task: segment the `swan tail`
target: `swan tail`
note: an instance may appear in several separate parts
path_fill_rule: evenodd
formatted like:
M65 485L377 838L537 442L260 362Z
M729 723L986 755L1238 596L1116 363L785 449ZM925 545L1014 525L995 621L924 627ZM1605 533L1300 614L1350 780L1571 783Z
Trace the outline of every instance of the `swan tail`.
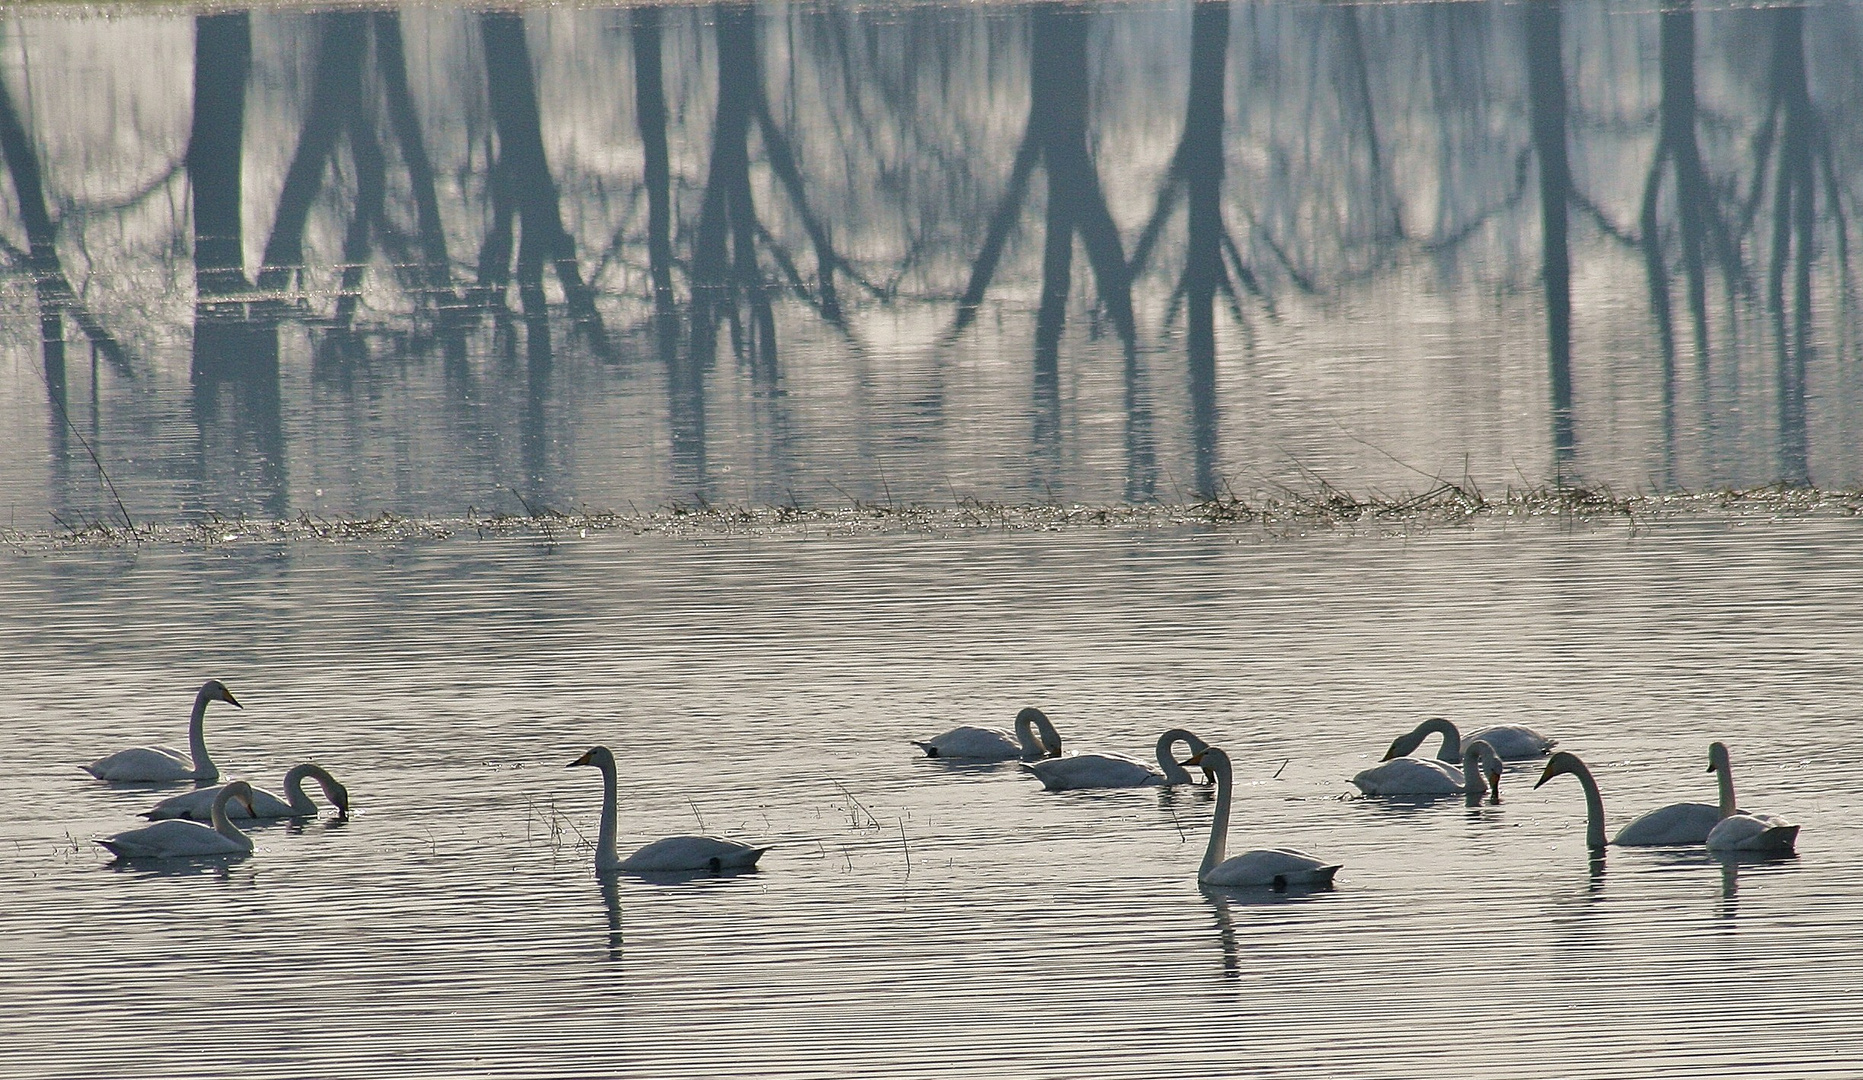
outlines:
M1795 848L1796 838L1800 829L1800 825L1784 825L1769 828L1755 839L1754 845L1773 850L1791 850Z
M927 757L935 758L939 757L939 752L937 747L931 743L912 740L912 744L918 747L924 751Z
M1344 864L1332 864L1307 870L1291 871L1276 875L1270 886L1277 891L1286 891L1290 889L1322 889L1332 887L1334 875Z

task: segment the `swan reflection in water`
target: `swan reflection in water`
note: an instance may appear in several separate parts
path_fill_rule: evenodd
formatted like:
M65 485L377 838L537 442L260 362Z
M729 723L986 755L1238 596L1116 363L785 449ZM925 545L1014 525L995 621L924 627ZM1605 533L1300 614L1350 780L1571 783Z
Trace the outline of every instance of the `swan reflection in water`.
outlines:
M607 955L610 960L619 963L622 959L623 945L622 919L619 886L614 874L604 874L596 876L603 903L606 911L608 928L607 943Z
M1332 886L1284 891L1253 889L1236 889L1201 884L1198 889L1204 900L1211 908L1222 956L1223 977L1228 980L1240 980L1242 976L1235 922L1235 908L1257 908L1308 903L1330 895L1334 892Z

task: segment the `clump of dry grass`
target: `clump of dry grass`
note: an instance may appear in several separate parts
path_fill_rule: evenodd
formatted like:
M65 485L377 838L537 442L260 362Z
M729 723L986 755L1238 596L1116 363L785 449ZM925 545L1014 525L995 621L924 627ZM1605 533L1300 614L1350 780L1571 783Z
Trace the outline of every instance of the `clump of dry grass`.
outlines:
M1307 489L1281 487L1246 496L1230 492L1197 502L1094 505L996 502L959 498L953 504L847 502L818 507L673 503L652 511L559 510L525 501L526 513L412 520L389 512L362 518L269 520L213 516L189 524L117 526L104 521L60 522L60 531L0 530L0 542L22 552L35 549L146 544L209 546L237 543L393 543L446 539L467 534L479 537L532 537L551 544L600 532L666 535L852 534L882 532L1041 531L1109 527L1251 529L1273 535L1322 530L1404 531L1521 520L1646 524L1711 515L1757 517L1855 516L1863 511L1863 493L1782 486L1650 494L1568 482L1513 489L1492 497L1470 482L1438 481L1422 491L1393 494L1348 492L1316 478Z

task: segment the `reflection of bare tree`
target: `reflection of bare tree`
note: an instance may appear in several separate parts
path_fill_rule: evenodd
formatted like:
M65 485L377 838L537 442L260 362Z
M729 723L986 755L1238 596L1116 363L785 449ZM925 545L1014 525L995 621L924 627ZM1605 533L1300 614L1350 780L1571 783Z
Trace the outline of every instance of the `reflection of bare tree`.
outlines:
M845 330L845 317L836 284L837 272L859 280L853 268L833 245L827 225L812 211L790 139L774 121L764 87L754 8L732 2L716 8L715 35L718 51L718 97L711 158L692 256L692 319L694 352L707 357L720 319L729 326L734 351L749 358L753 374L767 387L776 377L775 321L757 252L761 241L796 294L811 303L829 324ZM817 260L815 290L810 291L793 259L761 220L752 194L750 138L753 127L760 136L768 164L808 236Z
M1810 97L1804 53L1804 13L1802 8L1778 8L1766 14L1772 25L1772 56L1767 127L1778 126L1776 174L1773 183L1772 243L1766 298L1772 317L1776 349L1780 471L1785 483L1810 484L1806 399L1806 370L1811 347L1812 316L1811 271L1814 252L1815 168L1819 137ZM1756 154L1756 168L1764 169L1767 153ZM1789 300L1786 280L1789 267L1792 279Z
M1562 470L1575 451L1571 373L1571 266L1568 245L1568 205L1573 189L1567 153L1566 98L1562 54L1561 0L1536 0L1523 8L1531 131L1538 163L1543 255L1542 272L1548 328L1552 429L1555 467Z
M486 60L488 93L498 139L497 159L492 167L493 224L479 255L479 302L493 304L510 283L514 227L522 226L516 242L516 278L522 306L534 332L545 329L538 321L545 315L544 266L547 261L557 273L571 316L593 337L598 353L607 353L606 335L594 304L594 292L582 279L572 239L563 226L557 188L548 167L542 141L541 118L522 15L514 12L485 12L479 18Z
M1186 194L1188 234L1185 271L1172 296L1171 312L1182 298L1186 307L1195 497L1208 499L1216 494L1217 409L1215 387L1214 300L1219 290L1228 300L1238 322L1244 321L1237 293L1224 263L1227 254L1238 281L1256 295L1266 299L1227 231L1221 212L1221 191L1224 178L1224 103L1230 17L1228 0L1200 0L1193 9L1189 89L1183 133L1149 219L1134 248L1130 277L1136 279L1154 248L1180 192Z
M1663 241L1659 216L1661 186L1666 164L1672 164L1676 182L1675 207L1681 239L1681 255L1694 342L1697 389L1705 417L1709 382L1709 340L1707 294L1707 250L1711 242L1719 256L1730 297L1739 279L1738 259L1725 223L1718 213L1699 146L1695 70L1695 16L1691 0L1664 0L1660 21L1660 74L1662 90L1658 139L1643 197L1640 230L1662 363L1662 422L1667 480L1674 482L1676 339L1671 308L1668 258Z
M1077 231L1094 273L1099 296L1126 351L1129 456L1150 457L1146 417L1136 361L1136 335L1131 297L1131 274L1087 144L1088 85L1087 42L1089 12L1084 8L1043 4L1030 10L1031 96L1027 130L1015 156L1007 191L994 212L959 306L953 333L960 333L975 320L1011 233L1017 225L1035 165L1044 163L1048 180L1041 291L1035 331L1035 445L1050 457L1058 449L1059 419L1058 351L1070 292L1074 237ZM1128 460L1128 489L1148 471L1141 460ZM1134 418L1144 419L1144 427L1134 433Z

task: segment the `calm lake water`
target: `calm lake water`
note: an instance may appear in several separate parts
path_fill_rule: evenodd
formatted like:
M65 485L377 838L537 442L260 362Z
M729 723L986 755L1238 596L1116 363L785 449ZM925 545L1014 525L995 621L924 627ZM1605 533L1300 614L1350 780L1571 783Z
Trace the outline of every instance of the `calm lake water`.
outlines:
M13 7L0 39L0 651L10 692L0 715L0 1076L1140 1076L1856 1076L1863 1049L1863 545L1841 503L1593 516L1157 525L1210 496L1342 492L1392 503L1448 478L1489 492L1567 482L1656 493L1758 485L1863 489L1863 402L1852 233L1863 167L1863 7L1562 3L781 4L485 11L438 3L368 11ZM1713 798L1707 744L1727 741L1743 805L1802 823L1796 858L1724 864L1699 849L1586 851L1581 791L1518 762L1494 807L1355 799L1348 779L1430 715L1540 727L1597 771L1612 829L1657 804ZM1336 891L1296 897L1198 889L1210 790L1048 794L1014 767L952 767L908 744L959 723L1000 725L1037 704L1074 749L1147 754L1159 731L1182 725L1230 751L1239 769L1232 847L1292 844L1344 863ZM315 759L349 786L353 815L255 827L252 855L194 865L114 865L89 839L131 828L165 790L98 784L75 767L128 744L183 743L191 694L218 676L246 706L211 710L207 736L224 773L276 789L289 766ZM600 777L565 765L599 742L621 760L622 846L701 829L774 846L756 874L672 883L591 873ZM387 515L409 523L336 543L261 525ZM722 506L811 508L805 526L672 511ZM1123 508L1122 524L1047 526L1072 506ZM879 521L858 506L1010 507ZM617 510L582 525L543 510Z
M1171 529L699 540L596 534L585 540L81 551L7 557L0 638L11 676L0 870L12 896L0 909L0 1070L11 1076L311 1075L665 1075L669 1068L762 1075L1153 1075L1194 1068L1293 1076L1850 1075L1859 1054L1863 844L1856 741L1863 736L1863 559L1850 521L1615 528L1488 527L1400 538L1330 535L1277 539ZM1798 858L1742 866L1689 850L1616 850L1590 863L1579 788L1566 779L1533 791L1537 762L1510 769L1499 806L1397 805L1345 797L1391 736L1427 715L1530 722L1597 769L1613 826L1661 802L1712 798L1706 744L1728 740L1743 802L1802 822ZM906 742L960 722L1002 722L1031 701L1048 710L1071 748L1145 752L1160 729L1182 724L1234 752L1240 776L1235 842L1296 844L1345 862L1336 891L1304 898L1200 891L1194 880L1211 810L1208 790L1048 794L1013 767L955 767L924 759ZM251 857L172 870L114 867L86 838L127 828L157 794L97 784L73 766L124 744L180 741L193 686L220 675L247 707L212 711L207 734L224 771L275 784L289 764L315 758L350 786L353 818L260 827ZM599 740L622 759L623 843L705 828L775 846L756 874L675 885L621 876L607 893L590 871L599 777L564 765Z

